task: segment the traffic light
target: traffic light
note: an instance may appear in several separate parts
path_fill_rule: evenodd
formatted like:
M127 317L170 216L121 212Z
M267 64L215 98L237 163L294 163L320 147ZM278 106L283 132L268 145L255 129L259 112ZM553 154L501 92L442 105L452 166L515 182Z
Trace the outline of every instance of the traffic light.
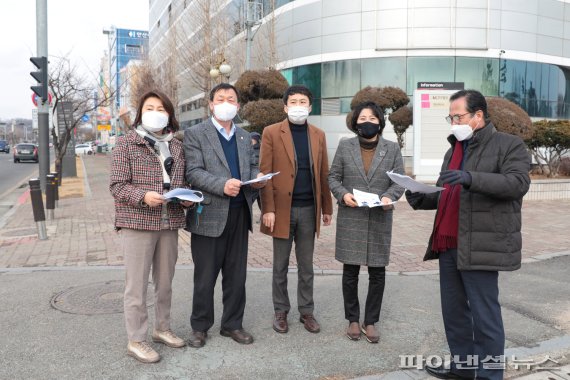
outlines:
M46 57L31 57L30 60L40 71L36 71L30 72L31 76L38 82L38 85L31 87L35 94L42 99L43 103L48 100L48 75L47 64L48 62Z

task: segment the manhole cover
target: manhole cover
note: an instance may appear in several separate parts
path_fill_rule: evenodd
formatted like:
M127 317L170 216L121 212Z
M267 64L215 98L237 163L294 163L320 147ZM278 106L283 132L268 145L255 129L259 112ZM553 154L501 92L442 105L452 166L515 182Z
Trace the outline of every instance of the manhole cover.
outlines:
M108 281L80 286L70 288L52 297L51 304L54 308L66 313L88 315L123 313L123 303L124 281ZM153 287L150 283L147 292L147 307L153 306Z

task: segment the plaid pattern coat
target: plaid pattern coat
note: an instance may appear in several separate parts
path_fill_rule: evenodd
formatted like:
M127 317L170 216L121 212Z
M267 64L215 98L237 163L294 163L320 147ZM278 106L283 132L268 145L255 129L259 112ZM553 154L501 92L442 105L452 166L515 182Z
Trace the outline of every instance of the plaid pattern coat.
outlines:
M157 155L147 141L133 130L119 138L113 152L113 156L111 165L110 190L115 200L115 225L116 229L125 228L140 230L157 231L161 229L161 207L150 207L142 204L146 192L153 191L164 194L162 168ZM170 150L173 161L171 176L171 189L187 187L184 179L185 159L182 144L177 138L170 140ZM183 207L179 204L167 203L170 225L170 229L177 229L185 226L185 215Z
M354 189L377 194L380 198L387 197L393 200L398 200L402 195L405 189L395 183L387 176L386 171L392 170L397 173L404 174L403 160L398 144L387 140L381 137L373 157L368 173L365 172L358 137L340 140L329 174L329 180L330 188L339 205L338 209L335 252L335 258L342 263L356 265L364 265L374 267L383 267L389 264L391 242L393 210L385 210L381 207L370 208L366 207L349 207L344 204L343 198L346 193L353 193Z

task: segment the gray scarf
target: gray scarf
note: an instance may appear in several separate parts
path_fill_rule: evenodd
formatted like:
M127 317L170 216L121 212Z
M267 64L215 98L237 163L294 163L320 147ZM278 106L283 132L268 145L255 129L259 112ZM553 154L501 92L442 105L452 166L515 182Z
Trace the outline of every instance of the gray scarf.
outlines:
M161 165L163 176L163 180L164 186L167 190L170 186L170 176L167 171L166 167L172 167L172 160L170 151L169 146L169 141L171 141L173 137L173 133L169 133L164 135L158 135L154 133L146 131L142 125L139 125L136 130L136 133L146 140L154 148L155 152L159 158Z

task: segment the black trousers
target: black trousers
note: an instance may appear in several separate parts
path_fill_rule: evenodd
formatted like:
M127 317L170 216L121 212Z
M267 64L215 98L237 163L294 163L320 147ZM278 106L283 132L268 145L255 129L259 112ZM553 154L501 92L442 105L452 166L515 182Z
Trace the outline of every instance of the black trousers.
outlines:
M221 328L229 330L241 329L246 301L246 292L245 287L247 267L249 211L245 205L244 207L230 209L225 228L221 236L215 238L195 234L191 235L191 248L194 265L194 282L193 305L191 317L191 325L193 330L205 332L211 328L214 322L214 289L218 274L222 272L223 310Z
M385 267L368 267L369 278L368 291L365 307L364 325L372 325L379 321L379 317L380 313L385 285ZM360 306L358 296L358 288L360 265L343 264L342 284L345 313L345 318L350 322L360 322Z
M504 360L504 354L505 336L499 300L498 271L461 271L457 269L457 249L451 249L439 255L441 305L445 330L452 358L451 369L453 373L472 378L477 370L477 379L503 379L504 370L490 368L493 362L485 359L491 358Z

